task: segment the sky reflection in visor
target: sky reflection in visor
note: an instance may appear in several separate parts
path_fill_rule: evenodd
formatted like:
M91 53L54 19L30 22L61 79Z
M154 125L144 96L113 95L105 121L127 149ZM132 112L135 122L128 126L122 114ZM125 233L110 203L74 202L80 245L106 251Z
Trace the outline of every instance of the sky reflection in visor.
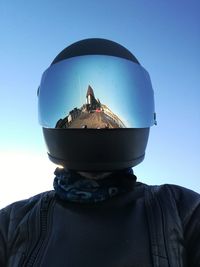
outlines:
M150 79L148 74L144 68L139 65L128 60L111 56L93 55L75 57L62 61L51 66L44 72L40 85L38 98L39 118L40 123L43 127L52 128L143 128L152 126L154 123L154 97Z

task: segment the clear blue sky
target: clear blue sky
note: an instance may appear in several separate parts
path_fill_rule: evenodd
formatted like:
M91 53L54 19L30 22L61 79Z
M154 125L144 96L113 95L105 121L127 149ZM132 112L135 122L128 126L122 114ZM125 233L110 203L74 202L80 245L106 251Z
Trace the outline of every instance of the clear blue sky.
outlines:
M37 120L37 100L36 93L42 73L46 69L57 54L68 45L83 38L98 37L107 38L118 42L127 47L138 59L150 74L155 93L156 109L158 120L158 126L152 127L145 161L134 169L139 180L151 184L174 183L185 186L200 192L200 72L200 2L196 0L150 0L100 0L46 0L40 1L12 0L0 0L0 121L1 125L0 138L1 159L6 151L11 170L14 170L11 153L29 155L43 155L48 161L40 127ZM40 176L41 168L33 160L29 163L27 158L27 166L35 170L39 177L34 181L37 185L44 178ZM14 178L8 171L4 172L1 181L11 181L19 179L22 175L19 168ZM51 183L53 178L47 171L46 175ZM29 183L23 185L29 193Z

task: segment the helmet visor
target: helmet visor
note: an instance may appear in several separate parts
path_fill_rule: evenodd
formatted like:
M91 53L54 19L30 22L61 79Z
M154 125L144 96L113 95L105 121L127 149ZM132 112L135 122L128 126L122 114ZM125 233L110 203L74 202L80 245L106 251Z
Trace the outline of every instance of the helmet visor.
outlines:
M38 92L38 98L39 120L41 125L46 128L145 128L150 127L155 123L154 118L154 96L150 78L146 70L138 64L125 59L112 56L96 55L85 55L67 59L52 65L44 72Z

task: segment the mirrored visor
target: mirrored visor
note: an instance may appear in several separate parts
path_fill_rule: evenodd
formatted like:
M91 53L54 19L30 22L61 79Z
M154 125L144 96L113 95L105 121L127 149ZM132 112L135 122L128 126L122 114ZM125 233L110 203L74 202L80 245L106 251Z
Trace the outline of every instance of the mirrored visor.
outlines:
M85 55L64 60L50 66L43 74L38 93L38 98L39 120L41 125L46 128L140 128L145 128L154 125L154 97L152 88L150 78L146 70L138 64L128 60L112 56L96 55Z

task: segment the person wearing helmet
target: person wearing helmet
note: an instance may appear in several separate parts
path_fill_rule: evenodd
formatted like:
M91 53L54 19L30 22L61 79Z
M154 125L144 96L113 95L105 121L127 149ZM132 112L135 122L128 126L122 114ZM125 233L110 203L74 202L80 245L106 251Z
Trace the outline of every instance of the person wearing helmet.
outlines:
M144 158L150 127L156 124L156 118L154 104L154 95L149 75L132 53L118 43L109 40L94 38L79 41L64 49L53 61L50 66L43 74L38 91L38 103L39 117L50 160L61 166L55 170L54 190L42 193L27 200L16 202L0 211L0 266L22 266L97 267L133 267L157 267L200 266L200 195L190 190L174 185L150 186L137 182L132 168L141 162Z

